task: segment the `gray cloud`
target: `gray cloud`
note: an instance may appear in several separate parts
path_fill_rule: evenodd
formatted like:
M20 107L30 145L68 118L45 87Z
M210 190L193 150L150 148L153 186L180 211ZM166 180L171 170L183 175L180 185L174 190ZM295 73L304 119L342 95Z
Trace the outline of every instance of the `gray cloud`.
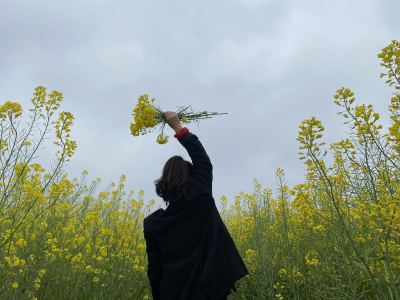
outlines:
M104 184L118 180L120 174L127 174L127 186L136 190L143 188L147 199L155 197L153 182L161 173L162 166L171 155L180 154L189 159L183 147L171 137L171 142L165 145L155 144L155 135L134 138L128 133L132 109L138 96L148 92L164 110L173 110L179 105L192 105L194 110L206 110L230 113L188 127L199 136L214 163L214 195L216 199L223 194L231 198L239 191L252 191L252 178L257 178L265 185L273 187L276 167L284 167L290 185L303 180L304 167L297 158L298 145L296 139L299 122L312 115L318 116L326 126L326 140L330 143L343 136L343 129L332 100L335 90L343 86L351 87L362 102L372 103L385 119L391 91L378 76L380 69L376 55L391 39L398 39L400 24L396 14L400 7L399 1L274 1L252 0L230 1L87 1L62 2L45 1L4 1L0 6L0 33L2 44L0 48L0 96L2 100L15 99L28 106L34 87L40 84L63 92L65 97L62 109L72 112L76 119L73 132L78 144L77 152L66 168L71 176L79 176L82 169L88 169L91 177L101 177Z

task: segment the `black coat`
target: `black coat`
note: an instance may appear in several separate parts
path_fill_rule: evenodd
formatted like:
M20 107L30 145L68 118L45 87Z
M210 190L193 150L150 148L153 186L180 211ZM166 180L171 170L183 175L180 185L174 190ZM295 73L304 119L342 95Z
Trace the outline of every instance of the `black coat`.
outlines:
M150 282L154 300L201 300L205 299L218 300L228 293L231 288L236 291L234 282L249 273L226 227L221 218L212 195L213 167L207 154L197 136L189 132L178 139L188 152L193 164L187 183L184 187L182 200L175 202L171 201L165 210L160 208L145 218L143 222L148 259L147 274Z

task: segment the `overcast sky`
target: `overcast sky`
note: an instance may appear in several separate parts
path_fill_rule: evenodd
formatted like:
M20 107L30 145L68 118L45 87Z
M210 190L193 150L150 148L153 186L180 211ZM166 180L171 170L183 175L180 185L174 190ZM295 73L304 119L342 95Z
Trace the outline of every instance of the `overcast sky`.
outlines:
M284 168L290 187L304 179L305 168L298 155L297 133L300 122L315 115L324 123L327 143L344 136L345 130L332 98L336 90L342 86L351 87L360 103L372 103L387 123L387 108L392 91L378 75L382 71L376 54L391 41L400 37L400 0L321 1L249 0L177 1L79 0L62 1L0 0L0 101L10 100L19 101L27 111L34 88L39 85L64 93L61 109L73 113L75 120L71 133L78 146L76 153L65 169L71 177L78 177L83 169L89 170L89 179L100 177L104 186L112 181L117 182L121 174L127 175L127 190L144 190L146 200L156 198L157 203L163 203L155 193L153 181L158 178L167 159L176 154L190 160L185 150L173 136L174 132L169 128L170 142L164 145L155 143L156 134L134 137L130 135L131 113L139 95L148 93L163 110L176 110L178 106L191 105L194 111L212 111L229 113L187 127L200 138L214 165L213 193L217 202L221 195L226 195L231 203L236 193L253 191L253 178L257 178L264 186L276 187L275 170L279 167ZM50 155L50 147L42 152L44 159Z

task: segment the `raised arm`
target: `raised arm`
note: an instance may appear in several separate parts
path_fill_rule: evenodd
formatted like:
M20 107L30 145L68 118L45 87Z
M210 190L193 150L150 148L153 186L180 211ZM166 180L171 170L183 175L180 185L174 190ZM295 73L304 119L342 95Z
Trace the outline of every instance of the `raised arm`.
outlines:
M203 146L196 135L192 133L185 127L179 131L174 135L179 141L186 149L192 161L193 167L191 177L198 181L201 185L205 189L212 193L213 167L209 157L206 152Z
M209 157L205 150L203 146L196 135L190 132L187 127L182 127L178 118L175 113L171 112L166 112L165 114L168 124L175 130L176 134L174 135L179 141L186 149L192 161L193 167L191 177L199 184L201 188L206 190L210 193L212 193L213 167Z

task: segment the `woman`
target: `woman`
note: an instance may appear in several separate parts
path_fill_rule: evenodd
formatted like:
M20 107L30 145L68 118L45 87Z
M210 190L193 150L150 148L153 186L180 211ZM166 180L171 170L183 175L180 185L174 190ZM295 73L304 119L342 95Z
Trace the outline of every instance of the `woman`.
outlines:
M165 163L161 178L155 181L156 192L168 205L166 209L158 209L144 219L143 223L148 259L147 274L149 279L154 300L203 300L207 299L216 300L226 299L231 290L236 291L234 282L249 273L231 237L218 212L212 193L213 167L207 154L197 136L189 131L188 127L182 127L176 112L164 112L164 118L171 128L176 132L174 136L186 149L193 163L185 161L181 156L173 156Z

